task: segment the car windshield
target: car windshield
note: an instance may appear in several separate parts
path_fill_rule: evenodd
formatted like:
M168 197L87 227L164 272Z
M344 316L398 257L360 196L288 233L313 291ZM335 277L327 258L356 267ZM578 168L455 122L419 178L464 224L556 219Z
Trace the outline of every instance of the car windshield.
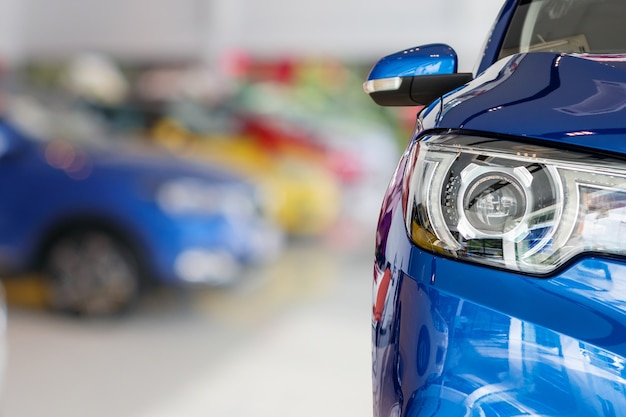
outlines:
M626 54L626 26L623 21L626 16L626 1L622 0L521 0L515 13L501 49L500 58L519 53L538 51L562 53L598 54Z
M34 139L45 141L61 139L72 142L98 144L105 141L107 130L102 120L77 104L64 100L59 97L41 97L36 94L12 93L4 95L4 115L14 126Z

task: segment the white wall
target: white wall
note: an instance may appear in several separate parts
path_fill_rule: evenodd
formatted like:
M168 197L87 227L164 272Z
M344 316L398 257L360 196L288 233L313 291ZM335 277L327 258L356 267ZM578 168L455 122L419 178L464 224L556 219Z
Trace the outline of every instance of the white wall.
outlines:
M18 60L22 54L23 50L22 39L21 34L24 27L21 8L22 2L19 0L0 0L0 9L3 13L0 13L0 62Z
M504 0L315 0L287 0L224 0L230 2L229 11L234 14L228 18L237 24L227 38L220 38L220 43L213 48L237 46L263 54L270 55L279 53L304 54L334 54L349 58L370 59L408 47L433 42L448 43L456 49L462 61L469 61L469 70L473 67L475 58L497 13Z
M207 25L205 20L208 3L204 0L22 0L21 41L26 55L56 55L71 54L77 51L94 50L111 53L123 57L138 57L147 58L164 56L183 57L198 53L203 47L202 43Z
M407 47L432 42L445 42L455 47L460 56L462 69L472 69L478 51L503 0L306 0L23 0L0 0L3 11L0 18L0 50L11 57L42 55L65 55L84 50L100 50L128 58L188 57L200 54L211 59L232 48L249 50L261 56L296 55L332 55L355 59L375 59L379 56Z

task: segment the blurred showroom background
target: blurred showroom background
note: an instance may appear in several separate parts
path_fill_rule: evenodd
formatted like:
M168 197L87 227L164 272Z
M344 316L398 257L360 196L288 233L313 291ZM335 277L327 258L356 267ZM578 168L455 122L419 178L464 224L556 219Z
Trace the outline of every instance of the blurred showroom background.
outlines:
M233 175L260 190L259 215L272 226L271 236L253 231L266 259L265 263L233 269L231 263L217 263L220 274L206 285L176 285L159 287L144 296L132 310L112 318L84 317L50 311L45 275L29 274L3 279L7 302L6 358L2 380L0 414L5 417L194 416L246 417L313 416L323 415L364 416L371 414L370 355L371 276L375 225L382 195L412 127L416 109L380 109L360 89L371 65L385 54L427 43L448 43L459 53L459 71L471 71L502 0L345 0L341 1L227 0L0 0L0 110L28 122L42 139L69 140L78 133L79 141L93 143L97 131L98 147L115 148L121 144L144 148ZM50 146L50 163L78 184L91 174L75 167L79 148ZM41 188L14 176L0 180L20 190L1 193L5 202L17 193L42 212L51 210ZM89 115L85 120L52 111L60 102ZM30 223L28 208L12 219L0 208L0 223ZM55 199L71 196L77 206L90 191L58 193ZM159 229L149 219L135 216L138 228ZM237 245L247 245L253 232L245 227ZM135 198L141 204L145 196L109 195L109 199ZM71 150L74 162L62 165Z

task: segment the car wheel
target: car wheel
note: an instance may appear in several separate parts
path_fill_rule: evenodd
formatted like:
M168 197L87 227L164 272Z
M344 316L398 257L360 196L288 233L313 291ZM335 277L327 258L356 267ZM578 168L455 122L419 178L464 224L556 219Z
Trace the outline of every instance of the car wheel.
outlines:
M82 230L65 234L51 243L44 259L44 273L47 277L48 299L51 308L58 311L87 316L110 316L125 312L135 303L140 291L140 270L136 255L118 239L105 232L93 230Z

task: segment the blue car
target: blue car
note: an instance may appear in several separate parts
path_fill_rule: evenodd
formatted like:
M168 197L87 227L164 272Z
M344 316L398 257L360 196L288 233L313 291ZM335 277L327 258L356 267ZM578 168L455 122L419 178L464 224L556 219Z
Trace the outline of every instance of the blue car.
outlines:
M485 44L473 73L458 73L456 52L445 44L432 44L404 50L381 59L372 69L363 89L381 106L419 106L414 133L394 173L382 204L376 237L372 316L374 416L378 417L419 416L626 416L626 24L626 3L622 0L506 0Z
M260 209L260 195L250 184L229 173L140 148L95 140L97 130L74 110L51 103L43 107L24 97L15 97L0 122L0 272L3 277L20 276L31 271L44 272L50 307L57 310L82 315L111 315L127 311L142 293L154 284L178 285L201 284L222 285L233 282L243 268L269 260L279 253L282 243L282 232L266 220ZM82 142L62 140L81 136Z

